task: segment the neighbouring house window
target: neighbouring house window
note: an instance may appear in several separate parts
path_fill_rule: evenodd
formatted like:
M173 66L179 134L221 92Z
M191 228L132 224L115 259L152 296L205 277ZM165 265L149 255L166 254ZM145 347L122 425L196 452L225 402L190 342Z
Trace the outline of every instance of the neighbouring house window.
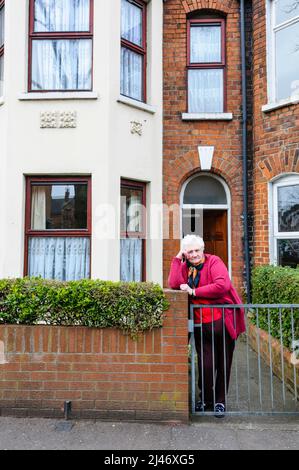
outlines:
M64 281L84 279L90 277L90 249L91 227L91 191L89 178L45 178L29 177L27 181L26 214L26 237L25 274L31 276L40 276L46 279L54 279Z
M4 29L5 21L4 23L5 11L4 0L2 1L0 0L0 96L4 95L3 94L4 73Z
M122 0L121 3L121 94L140 101L146 101L146 4L138 0Z
M92 58L93 32L93 0L30 0L30 35L29 68L29 91L86 91L92 89Z
M123 281L145 281L145 236L146 230L145 226L146 210L146 206L145 193L146 187L144 183L122 180L121 185L121 218L120 225L121 229L120 252L120 279Z
M274 257L277 265L297 267L299 264L299 176L294 175L281 178L273 184L273 205L274 215L273 219L274 231Z
M225 104L225 19L208 19L188 19L188 61L187 65L188 81L188 113L207 113L224 112Z
M270 71L269 75L270 93L271 101L277 101L299 95L299 70L298 66L299 60L299 1L289 0L272 0L270 3L271 10L270 21L270 42L268 50L270 57Z

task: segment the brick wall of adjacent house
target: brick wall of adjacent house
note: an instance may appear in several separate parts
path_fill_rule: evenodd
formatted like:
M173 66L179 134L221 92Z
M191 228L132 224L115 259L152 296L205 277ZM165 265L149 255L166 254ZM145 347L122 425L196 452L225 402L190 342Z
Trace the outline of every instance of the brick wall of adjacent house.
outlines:
M118 330L76 327L0 325L0 409L2 415L57 417L63 417L64 400L72 400L72 417L135 420L174 420L184 422L188 421L188 393L187 314L188 299L185 293L173 291L165 291L170 305L162 328L153 330L141 336L139 341L135 341Z
M253 112L254 118L253 122L254 144L254 170L253 174L254 184L253 188L254 200L254 264L267 264L269 260L269 225L268 202L268 183L276 177L285 173L299 172L299 104L294 104L265 113L261 109L263 105L267 104L267 72L266 39L266 0L253 0L253 87L254 107Z
M243 198L242 181L242 147L241 96L240 19L239 11L240 5L238 0L226 0L222 1L210 0L167 0L164 6L164 164L163 168L164 184L164 203L170 206L180 203L180 193L183 183L192 175L201 171L200 166L197 146L214 146L215 150L211 172L222 177L226 182L231 192L232 208L231 218L232 272L234 282L239 289L243 284L243 273L244 263L243 256L242 225ZM208 9L213 12L220 12L226 16L227 97L227 111L233 113L233 121L182 121L181 114L186 111L187 93L187 74L186 70L187 58L186 54L187 46L187 15L197 10ZM173 233L170 229L169 237L164 240L164 257L163 261L164 281L166 286L171 259L179 251L179 240L174 238ZM251 16L247 10L247 20ZM249 29L251 21L246 21ZM174 221L170 219L170 227Z

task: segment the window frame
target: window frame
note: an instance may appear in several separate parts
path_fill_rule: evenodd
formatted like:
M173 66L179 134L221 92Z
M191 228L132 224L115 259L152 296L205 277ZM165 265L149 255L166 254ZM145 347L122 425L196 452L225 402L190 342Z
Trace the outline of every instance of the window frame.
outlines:
M80 237L89 238L90 242L90 254L91 252L91 241L92 229L91 208L92 210L91 201L91 176L74 177L68 176L26 176L25 217L25 239L24 262L24 276L28 276L28 260L29 238L36 237ZM60 184L83 183L87 184L87 229L55 229L35 230L31 229L31 209L32 193L31 189L36 183L40 185L48 185L57 183ZM90 273L91 271L91 253L90 255Z
M142 56L143 61L142 74L142 81L141 85L142 89L142 99L140 100L124 94L123 95L120 91L120 95L134 100L143 103L147 103L147 3L142 0L125 0L130 3L137 6L142 9L142 46L139 46L123 38L120 31L121 42L120 47L124 47Z
M120 239L133 238L137 238L142 240L142 271L141 269L142 275L142 282L146 282L146 220L146 188L147 186L145 182L130 180L125 178L121 178L120 187L120 198L122 189L123 188L135 190L142 190L142 205L144 209L142 215L142 231L140 232L122 231L120 226Z
M299 22L299 13L293 18L285 21L275 26L276 10L276 0L267 0L267 9L268 19L267 23L268 27L267 42L267 70L269 70L268 75L267 73L268 101L270 103L277 103L291 100L292 94L290 96L278 99L277 94L277 78L276 67L277 63L276 58L276 32L280 31ZM295 96L298 96L298 86L297 87L297 92L293 92Z
M34 32L34 12L35 0L29 0L29 41L28 64L28 92L32 93L57 92L63 93L74 92L89 92L93 90L93 48L94 14L94 0L89 0L90 4L89 10L89 31L79 32ZM61 39L90 39L92 43L91 46L91 85L89 89L48 89L32 90L32 44L34 39L46 40Z
M186 80L187 85L186 102L187 113L189 113L189 70L219 69L223 70L223 110L218 113L227 113L227 76L226 53L226 22L225 18L218 18L196 18L187 20L187 64L186 71L187 75ZM194 24L201 25L221 25L221 62L195 63L191 62L191 29ZM210 114L210 112L206 113L207 112L201 110L197 110L192 112Z
M2 46L0 43L0 58L3 57L3 62L4 60L4 53L5 43L3 42ZM1 10L5 8L5 0L0 0L0 10ZM4 18L5 16L5 9L4 11ZM4 26L5 24L5 17L4 19ZM1 97L4 94L0 94Z
M275 265L278 265L278 245L277 241L279 240L299 239L299 231L285 232L279 231L278 220L278 188L286 186L299 185L299 175L293 174L282 176L271 183L271 203L269 208L270 210L270 225L272 221L271 240L270 253L272 252L273 259L272 260ZM272 251L271 249L272 244Z

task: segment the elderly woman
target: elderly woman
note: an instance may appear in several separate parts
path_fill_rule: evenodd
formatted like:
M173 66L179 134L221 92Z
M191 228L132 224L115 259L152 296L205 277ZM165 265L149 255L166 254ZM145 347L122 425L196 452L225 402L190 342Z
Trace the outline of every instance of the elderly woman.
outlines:
M234 316L233 309L225 309L224 320L222 308L205 308L194 309L194 321L202 327L194 327L194 336L198 359L199 378L198 383L200 392L199 399L196 405L196 411L214 410L215 416L224 417L226 406L225 400L228 388L235 341L241 332L245 331L244 311L239 308ZM242 303L232 284L226 267L222 260L217 256L204 253L204 242L202 238L194 235L186 235L182 241L181 249L172 262L168 281L171 289L180 289L189 293L191 304L238 304Z

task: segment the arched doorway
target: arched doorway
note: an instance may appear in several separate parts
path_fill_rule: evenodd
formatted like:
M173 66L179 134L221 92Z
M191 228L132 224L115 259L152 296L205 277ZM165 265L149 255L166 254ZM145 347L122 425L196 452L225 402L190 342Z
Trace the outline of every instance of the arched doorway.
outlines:
M231 273L231 240L230 217L230 192L226 183L219 177L210 173L203 172L192 176L184 183L181 193L181 233L182 237L189 233L193 233L202 237L205 242L205 249L207 253L215 254L221 258Z

